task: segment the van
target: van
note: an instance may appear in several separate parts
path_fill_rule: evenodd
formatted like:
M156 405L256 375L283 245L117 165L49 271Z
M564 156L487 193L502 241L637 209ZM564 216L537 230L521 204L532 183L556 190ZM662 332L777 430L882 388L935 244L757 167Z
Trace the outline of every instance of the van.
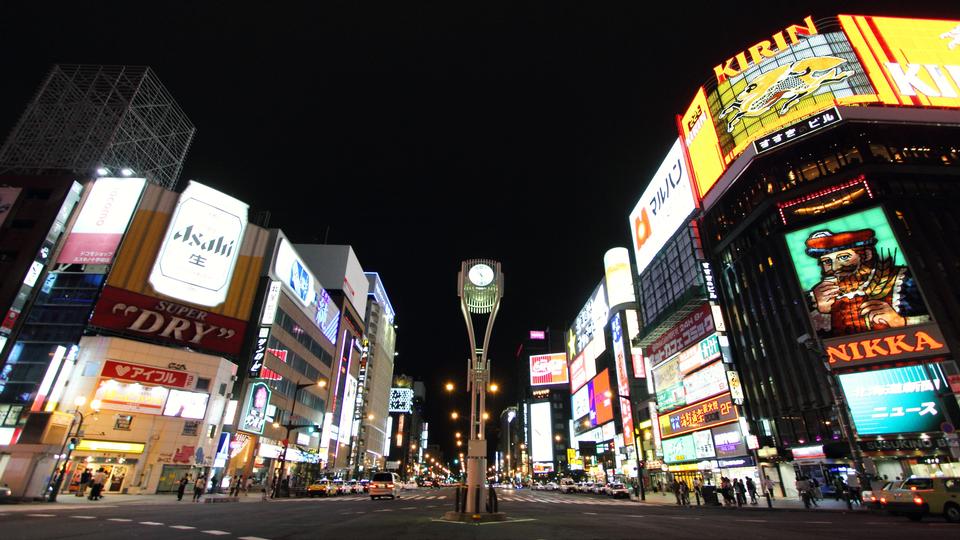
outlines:
M397 498L401 489L401 485L399 477L396 473L390 472L379 472L374 474L369 485L369 493L372 500L384 497L389 497L393 499Z

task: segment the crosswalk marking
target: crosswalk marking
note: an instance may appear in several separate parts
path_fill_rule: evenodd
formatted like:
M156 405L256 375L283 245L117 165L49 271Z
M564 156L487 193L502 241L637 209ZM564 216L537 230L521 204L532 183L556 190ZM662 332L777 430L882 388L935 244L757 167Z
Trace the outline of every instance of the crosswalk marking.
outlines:
M264 538L253 536L245 536L243 537L238 537L238 540L269 540Z
M78 515L72 515L71 518L78 519L95 519L95 517L94 516Z
M145 521L141 521L143 522L139 522L140 524L154 526L160 526L164 525L163 523L159 522Z
M217 530L205 530L201 532L212 535L229 535L230 533L225 531Z
M31 514L27 514L27 516L32 517L56 517L54 516L56 515L52 514L32 513Z
M184 525L174 525L169 527L172 528L182 530L192 530L196 528L196 527Z
M131 522L132 520L133 519L125 518L108 518L108 521L121 522Z

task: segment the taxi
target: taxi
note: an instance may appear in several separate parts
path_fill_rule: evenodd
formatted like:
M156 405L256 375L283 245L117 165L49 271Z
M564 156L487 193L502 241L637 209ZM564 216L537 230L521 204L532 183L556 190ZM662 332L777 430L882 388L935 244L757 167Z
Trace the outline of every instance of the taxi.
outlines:
M919 521L925 516L943 516L947 521L956 523L960 522L960 477L928 477L912 476L900 484L880 492L880 508L896 515L903 515L914 521Z
M323 497L330 494L330 482L327 480L318 480L307 487L307 493L309 497L313 498L319 496Z

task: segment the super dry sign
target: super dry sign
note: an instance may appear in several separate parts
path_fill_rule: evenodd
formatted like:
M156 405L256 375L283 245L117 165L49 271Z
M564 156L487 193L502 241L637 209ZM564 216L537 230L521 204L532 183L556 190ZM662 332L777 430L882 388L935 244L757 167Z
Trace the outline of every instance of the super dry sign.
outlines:
M830 369L841 369L845 367L899 361L907 359L947 354L949 350L941 333L934 323L905 328L899 328L857 336L849 336L824 340L824 345L828 358Z

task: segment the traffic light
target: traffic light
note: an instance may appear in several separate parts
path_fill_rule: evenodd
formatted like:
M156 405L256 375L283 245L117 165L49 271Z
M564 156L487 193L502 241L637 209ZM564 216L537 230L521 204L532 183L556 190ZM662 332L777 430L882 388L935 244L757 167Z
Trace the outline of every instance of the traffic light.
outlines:
M71 438L68 444L68 449L71 451L75 450L79 442L79 438L74 437L72 438Z

